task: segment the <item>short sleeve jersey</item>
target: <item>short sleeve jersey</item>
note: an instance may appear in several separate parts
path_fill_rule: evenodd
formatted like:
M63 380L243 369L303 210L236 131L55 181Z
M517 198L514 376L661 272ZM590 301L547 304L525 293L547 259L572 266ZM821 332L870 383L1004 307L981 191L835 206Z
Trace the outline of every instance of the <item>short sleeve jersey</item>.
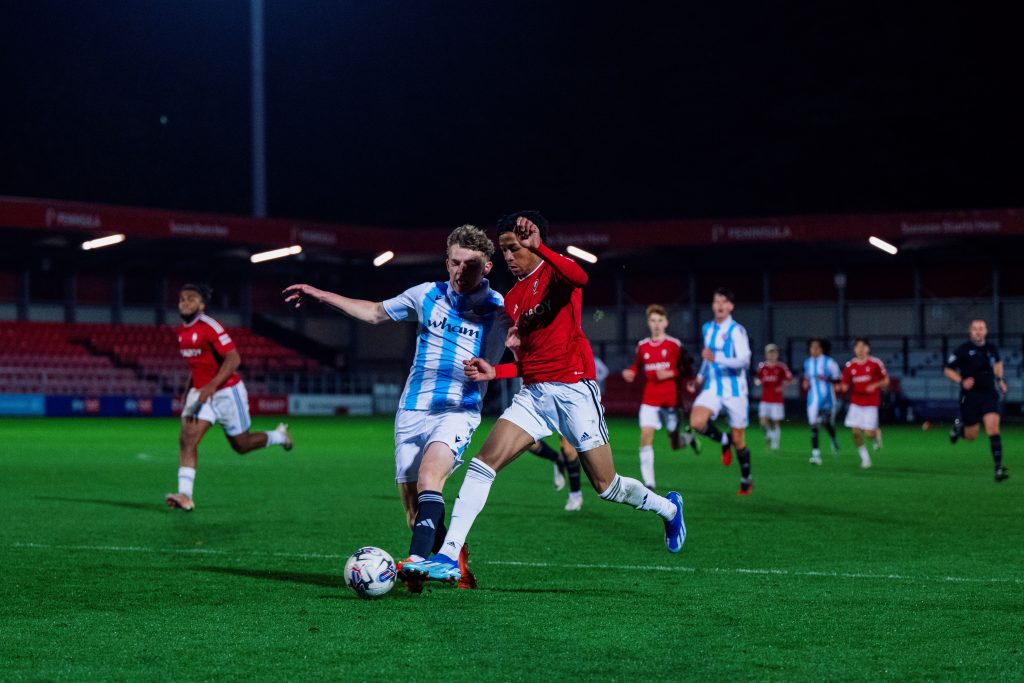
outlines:
M669 408L678 405L678 382L681 374L679 366L682 354L682 342L670 335L660 340L654 341L647 337L638 343L635 359L631 369L635 372L644 374L645 378L642 401L644 405ZM658 370L675 370L675 376L667 379L658 379Z
M964 378L974 378L974 385L970 391L961 390L962 393L981 395L988 393L996 393L994 366L1000 359L999 351L994 344L987 342L980 346L968 341L956 349L947 359L946 367L953 369Z
M842 375L842 383L849 386L849 398L852 405L872 407L880 406L881 389L876 386L869 390L869 386L876 385L888 376L883 361L870 355L865 361L859 362L854 359L846 362Z
M480 412L487 382L473 382L466 377L462 361L477 357L484 358L493 364L498 362L503 354L506 335L510 322L504 310L502 296L491 289L486 279L474 293L465 296L455 292L448 282L426 282L411 288L382 303L386 312L394 321L413 320L419 322L415 355L399 405L404 409L440 411L458 409Z
M218 321L204 314L200 314L190 322L179 326L176 330L180 353L187 362L191 372L192 386L198 389L206 386L217 374L227 353L237 348L226 330ZM217 388L218 390L237 384L242 380L237 373L233 373Z
M784 403L783 388L783 383L792 379L792 373L784 362L776 362L772 364L761 362L758 367L756 376L760 383L762 391L761 402L775 404Z

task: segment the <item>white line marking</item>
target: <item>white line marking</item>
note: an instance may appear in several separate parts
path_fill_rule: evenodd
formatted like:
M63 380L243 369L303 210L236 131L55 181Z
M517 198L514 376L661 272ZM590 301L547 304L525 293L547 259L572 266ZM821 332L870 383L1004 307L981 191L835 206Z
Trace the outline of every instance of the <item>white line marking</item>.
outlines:
M783 576L901 581L919 581L965 583L1001 583L1024 584L1024 578L995 578L944 576L922 576L830 571L802 571L768 568L731 568L697 567L677 565L643 565L563 563L485 560L479 563L488 565L547 569L616 570L696 573L744 574ZM33 543L14 543L11 547L32 550L52 550L193 555L211 555L229 557L269 557L293 559L334 560L345 559L347 555L332 553L296 553L231 551L207 548L157 548L137 546L68 545Z

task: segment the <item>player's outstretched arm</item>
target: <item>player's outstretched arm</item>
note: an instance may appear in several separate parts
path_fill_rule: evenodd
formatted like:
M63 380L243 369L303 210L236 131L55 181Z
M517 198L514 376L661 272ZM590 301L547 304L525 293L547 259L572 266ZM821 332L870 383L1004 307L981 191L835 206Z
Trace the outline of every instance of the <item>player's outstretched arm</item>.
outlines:
M306 301L313 300L328 306L359 320L373 324L377 324L391 319L385 310L382 303L350 298L334 293L321 290L306 284L293 284L283 290L286 303L294 303L295 308L300 308Z
M946 378L959 385L962 381L961 375L952 368L946 367L944 370L944 375Z

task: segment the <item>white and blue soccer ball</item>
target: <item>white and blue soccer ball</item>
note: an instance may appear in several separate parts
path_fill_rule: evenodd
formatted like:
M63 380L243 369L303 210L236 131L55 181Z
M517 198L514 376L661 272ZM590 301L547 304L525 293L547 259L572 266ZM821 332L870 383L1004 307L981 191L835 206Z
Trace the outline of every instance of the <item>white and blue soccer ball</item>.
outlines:
M381 596L388 592L394 585L397 577L397 571L393 558L385 551L376 547L369 546L358 549L345 563L344 574L346 584L353 589L359 597L368 599Z

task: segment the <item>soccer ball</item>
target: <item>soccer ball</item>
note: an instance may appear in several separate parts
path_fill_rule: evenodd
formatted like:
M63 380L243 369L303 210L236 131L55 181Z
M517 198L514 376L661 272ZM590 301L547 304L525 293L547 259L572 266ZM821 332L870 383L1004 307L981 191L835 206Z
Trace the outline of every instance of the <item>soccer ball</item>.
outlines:
M385 551L376 547L369 546L358 549L346 562L344 569L344 575L346 584L353 589L359 597L367 599L381 596L388 592L394 585L397 575L397 571L392 557Z

